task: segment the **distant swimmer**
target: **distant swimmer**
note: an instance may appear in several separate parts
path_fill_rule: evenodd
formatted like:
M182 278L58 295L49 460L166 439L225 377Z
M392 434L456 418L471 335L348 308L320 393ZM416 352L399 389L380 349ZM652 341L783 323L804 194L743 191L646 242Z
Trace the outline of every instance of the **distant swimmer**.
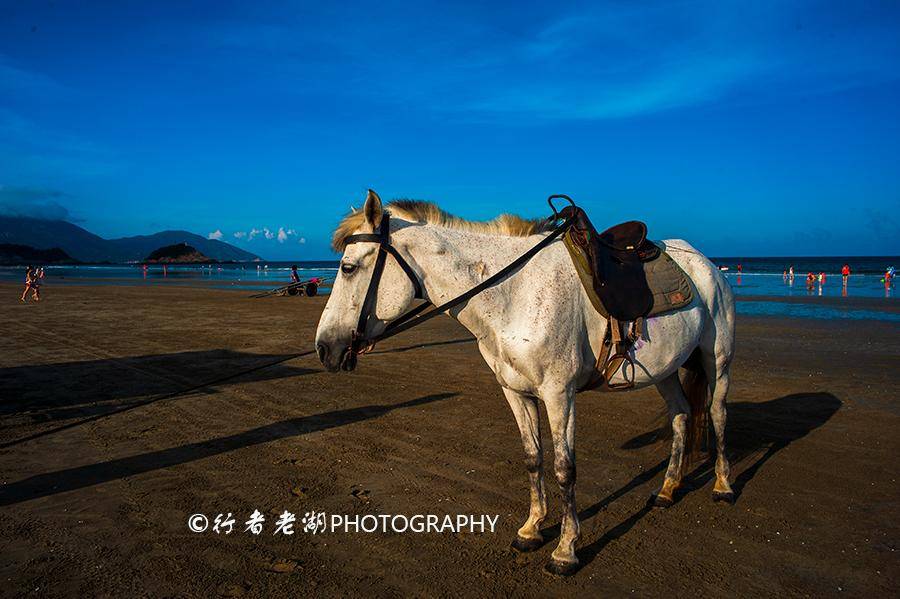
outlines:
M294 284L300 281L300 277L297 271L298 268L297 265L292 265L291 270L291 280Z

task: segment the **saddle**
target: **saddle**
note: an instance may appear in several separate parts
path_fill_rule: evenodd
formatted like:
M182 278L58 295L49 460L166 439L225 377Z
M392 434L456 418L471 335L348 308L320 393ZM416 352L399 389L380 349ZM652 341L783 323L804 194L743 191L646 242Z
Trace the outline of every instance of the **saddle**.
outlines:
M621 390L634 387L634 365L630 351L643 332L644 318L683 307L692 301L692 288L686 274L661 248L647 238L647 226L638 220L625 222L598 233L582 209L572 205L564 208L560 213L561 218L571 218L571 225L563 238L584 287L595 309L608 320L607 331L597 363L595 375L586 388L602 387L607 390ZM610 384L610 378L626 364L631 367L630 374L624 371L625 383ZM615 353L610 356L614 345Z

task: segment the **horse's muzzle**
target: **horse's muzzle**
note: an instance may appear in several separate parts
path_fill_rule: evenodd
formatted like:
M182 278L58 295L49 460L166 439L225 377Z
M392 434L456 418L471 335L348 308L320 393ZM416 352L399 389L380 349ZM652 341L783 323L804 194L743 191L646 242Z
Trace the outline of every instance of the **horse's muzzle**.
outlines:
M343 351L333 351L333 349L328 343L318 343L316 346L316 351L319 359L328 372L338 372L342 370L348 372L355 369L357 361L357 355L349 346L345 346Z

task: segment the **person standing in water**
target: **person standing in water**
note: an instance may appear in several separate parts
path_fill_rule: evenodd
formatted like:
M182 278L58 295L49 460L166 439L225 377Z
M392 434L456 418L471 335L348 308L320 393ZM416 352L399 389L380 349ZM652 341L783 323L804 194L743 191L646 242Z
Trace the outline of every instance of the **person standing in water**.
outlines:
M849 264L845 263L841 270L843 286L847 286L849 277L851 273L851 268L850 270Z
M297 265L292 265L291 270L291 279L292 283L295 283L300 282L300 277L297 270Z

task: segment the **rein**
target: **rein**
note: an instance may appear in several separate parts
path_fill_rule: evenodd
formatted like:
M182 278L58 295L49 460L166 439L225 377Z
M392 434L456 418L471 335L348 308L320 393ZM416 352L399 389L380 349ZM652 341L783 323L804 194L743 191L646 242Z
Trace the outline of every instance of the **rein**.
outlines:
M412 309L390 323L381 334L370 338L365 338L365 330L370 319L373 315L374 306L387 255L393 256L412 282L418 299L425 299L421 283L413 270L397 250L390 243L389 216L386 211L382 217L378 233L350 235L345 241L346 244L361 242L370 242L379 244L379 250L372 276L362 308L356 329L352 331L351 346L347 358L369 352L374 348L375 344L419 325L469 300L496 283L527 262L566 231L572 223L573 217L567 218L553 229L550 234L504 268L471 289L423 314L426 309L434 305L427 301ZM551 219L557 222L563 218L551 203L553 199L559 197L564 198L574 205L571 199L565 196L551 196L548 201L554 213Z

